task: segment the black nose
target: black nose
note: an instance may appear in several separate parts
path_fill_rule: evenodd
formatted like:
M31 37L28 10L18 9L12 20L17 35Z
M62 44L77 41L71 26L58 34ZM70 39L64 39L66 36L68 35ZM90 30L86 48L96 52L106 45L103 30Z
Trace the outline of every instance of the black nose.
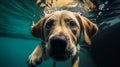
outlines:
M51 47L52 49L57 51L61 50L65 50L65 49L67 46L67 40L65 36L56 36L52 37L50 41Z

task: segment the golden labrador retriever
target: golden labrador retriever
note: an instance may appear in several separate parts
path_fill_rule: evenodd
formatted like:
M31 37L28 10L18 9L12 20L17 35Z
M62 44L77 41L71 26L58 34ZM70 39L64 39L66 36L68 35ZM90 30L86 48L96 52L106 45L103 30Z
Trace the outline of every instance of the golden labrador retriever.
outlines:
M81 16L77 13L72 12L64 10L60 11L57 11L49 15L44 17L37 23L31 27L31 32L34 37L41 38L42 40L42 44L37 46L30 56L29 55L28 66L30 67L34 67L42 62L42 60L47 60L45 59L52 58L54 60L53 67L55 67L56 62L59 61L64 61L70 58L72 59L72 67L79 67L79 56L78 56L80 48L79 46L79 42L82 31L84 35L84 39L87 44L91 44L91 39L90 39L92 35L93 35L98 31L98 27L96 25L86 18L82 16Z

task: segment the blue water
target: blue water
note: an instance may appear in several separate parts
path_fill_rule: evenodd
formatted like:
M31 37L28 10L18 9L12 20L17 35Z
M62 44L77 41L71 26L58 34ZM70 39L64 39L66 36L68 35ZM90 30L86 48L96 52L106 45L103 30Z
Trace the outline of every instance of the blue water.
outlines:
M39 44L41 42L40 40L33 37L30 33L30 28L33 21L36 23L44 14L43 12L43 8L39 7L39 5L36 5L36 0L0 0L0 67L28 67L26 63L28 57L34 49L38 43ZM82 46L83 44L81 43L81 48L79 56L80 56L80 60L79 67L120 67L119 61L120 55L119 56L120 46L120 41L119 43L120 37L120 4L120 0L91 0L94 1L95 1L95 5L98 7L100 4L104 4L106 2L104 1L108 1L108 4L106 4L102 11L100 10L93 12L89 14L85 14L85 16L89 18L91 20L98 25L99 29L98 33L93 39L94 42L93 43L90 47L91 51L88 49L87 45ZM57 63L57 67L71 67L70 58L70 60L63 62L59 62ZM47 61L45 61L40 65L37 67L52 67L52 65L53 61L51 59ZM101 15L98 16L99 12L102 12ZM43 1L45 0L41 0Z
M27 65L25 64L28 57L31 52L35 47L35 46L38 42L37 41L27 40L19 39L11 38L1 37L0 40L0 67L27 67Z

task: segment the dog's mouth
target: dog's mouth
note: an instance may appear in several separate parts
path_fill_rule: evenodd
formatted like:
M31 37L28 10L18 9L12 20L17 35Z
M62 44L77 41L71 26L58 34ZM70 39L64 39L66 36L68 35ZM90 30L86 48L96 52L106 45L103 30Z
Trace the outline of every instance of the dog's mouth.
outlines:
M51 57L56 61L64 61L68 59L69 59L70 55L55 55Z
M74 49L70 49L63 51L64 50L58 51L53 51L53 54L52 52L51 56L55 61L64 61L68 59L72 56L73 50Z
M68 41L65 36L57 36L53 37L50 41L50 43L51 47L49 53L50 57L51 57L56 61L64 61L68 59L72 54L72 51L71 50L67 50L68 42Z

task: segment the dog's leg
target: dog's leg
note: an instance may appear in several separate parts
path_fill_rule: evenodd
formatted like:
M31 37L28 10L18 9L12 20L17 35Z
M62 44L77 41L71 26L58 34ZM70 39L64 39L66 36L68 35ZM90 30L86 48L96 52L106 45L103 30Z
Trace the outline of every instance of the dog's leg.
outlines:
M29 57L28 62L27 60L28 66L29 67L35 67L36 65L41 63L42 61L42 57L43 49L42 45L38 45Z
M56 67L56 63L57 62L53 61L53 67Z
M72 67L79 67L79 56L77 55L73 57L72 60Z

